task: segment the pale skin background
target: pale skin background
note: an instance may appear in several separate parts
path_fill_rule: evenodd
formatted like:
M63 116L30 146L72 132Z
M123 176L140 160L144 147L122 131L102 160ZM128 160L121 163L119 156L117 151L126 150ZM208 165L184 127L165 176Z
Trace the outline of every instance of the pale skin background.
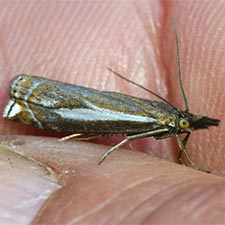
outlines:
M177 79L174 36L172 25L172 17L176 18L181 43L183 80L189 102L190 111L222 120L219 127L204 131L195 132L191 137L187 148L193 160L199 165L213 172L209 175L175 163L178 151L176 142L172 139L157 141L151 138L133 142L129 147L135 151L119 150L111 155L101 166L97 165L98 158L110 147L90 143L69 141L63 144L57 143L57 138L41 138L36 136L58 136L54 133L41 131L1 119L0 127L2 136L1 141L2 150L0 167L1 177L0 223L27 224L35 218L33 223L84 224L157 224L225 223L225 183L224 122L225 26L225 1L78 1L28 1L0 1L0 74L1 94L0 105L2 110L8 99L7 89L11 78L20 73L40 75L45 77L104 90L117 91L145 98L151 97L145 92L121 80L108 72L105 68L110 67L127 77L162 95L178 107L183 108L182 97L178 88ZM119 137L111 137L98 141L98 143L112 145L118 142ZM9 149L19 152L24 156L9 153ZM29 134L34 136L10 136L15 134ZM139 153L138 151L148 152L149 154ZM38 213L44 201L46 203Z

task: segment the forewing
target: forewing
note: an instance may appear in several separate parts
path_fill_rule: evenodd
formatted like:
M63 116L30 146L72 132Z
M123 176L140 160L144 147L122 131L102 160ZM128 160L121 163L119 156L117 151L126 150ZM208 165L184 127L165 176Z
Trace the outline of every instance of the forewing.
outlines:
M30 124L33 121L34 126L44 129L49 129L61 132L79 132L84 133L88 132L103 133L134 133L143 132L160 128L162 124L160 120L168 113L158 108L159 103L122 94L113 92L103 92L90 88L53 81L44 78L22 75L13 80L11 86L10 95L14 102L10 104L21 108L20 112L8 119L10 119ZM23 119L21 112L23 110ZM26 110L27 114L24 113Z

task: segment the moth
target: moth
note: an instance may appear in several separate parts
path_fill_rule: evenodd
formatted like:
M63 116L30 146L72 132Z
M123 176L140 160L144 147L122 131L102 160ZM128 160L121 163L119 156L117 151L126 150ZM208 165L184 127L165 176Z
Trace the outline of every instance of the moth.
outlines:
M177 30L175 25L176 49L179 81L186 108L185 110L180 110L174 106L165 99L153 92L109 69L118 76L142 88L157 97L161 101L153 101L135 97L120 93L103 91L99 91L95 89L60 82L51 80L41 77L23 74L16 76L11 82L9 90L10 99L4 109L3 116L6 119L22 123L42 129L60 132L70 132L74 134L61 139L66 140L73 137L78 137L83 134L93 133L97 135L112 134L126 134L126 138L122 141L107 151L100 160L99 164L103 162L108 155L129 141L147 137L153 137L157 139L162 139L174 136L176 139L180 149L178 157L180 163L183 164L183 156L187 159L188 163L195 169L206 172L207 171L195 164L191 159L185 148L187 142L192 131L200 129L206 129L212 126L218 126L220 120L190 113L186 97L181 78L180 54ZM187 134L182 140L179 136L181 134Z

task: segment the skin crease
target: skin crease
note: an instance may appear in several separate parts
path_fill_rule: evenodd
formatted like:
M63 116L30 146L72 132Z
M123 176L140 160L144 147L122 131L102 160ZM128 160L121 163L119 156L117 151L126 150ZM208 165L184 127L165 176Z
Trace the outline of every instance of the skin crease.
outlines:
M0 31L1 56L1 108L3 108L8 98L6 89L11 78L20 73L37 74L54 79L97 88L103 90L114 90L130 94L135 90L138 96L147 98L145 93L113 76L105 69L106 65L125 75L129 74L129 78L138 82L145 78L143 85L158 93L163 86L162 95L169 99L173 104L183 107L182 97L177 86L175 48L171 19L175 15L179 30L182 48L182 71L191 111L218 118L223 122L224 102L224 78L223 74L225 45L223 41L225 33L224 20L225 7L223 1L197 1L153 1L137 3L133 1L109 1L99 2L87 1L85 4L79 1L59 3L39 3L32 1L25 5L2 1L0 14L3 21ZM224 133L222 123L219 127L193 134L187 148L194 161L218 175L206 174L138 152L124 151L116 151L99 168L97 161L101 155L109 149L107 146L97 146L91 143L69 142L57 146L55 138L40 138L35 136L53 134L1 120L1 135L8 135L8 141L21 140L26 144L16 150L52 168L59 175L58 179L64 185L48 199L32 224L48 223L69 224L157 224L189 224L196 223L223 224L225 219L224 162ZM140 143L142 148L149 148L150 143L156 147L156 151L161 151L159 157L172 161L177 154L177 146L172 140L158 141L144 139ZM76 173L63 176L65 168ZM15 137L11 134L29 134L34 136ZM9 212L11 217L19 216L15 211ZM23 191L14 183L19 195ZM24 180L29 180L29 175L24 174ZM7 180L0 185L8 185ZM152 75L146 78L146 73Z

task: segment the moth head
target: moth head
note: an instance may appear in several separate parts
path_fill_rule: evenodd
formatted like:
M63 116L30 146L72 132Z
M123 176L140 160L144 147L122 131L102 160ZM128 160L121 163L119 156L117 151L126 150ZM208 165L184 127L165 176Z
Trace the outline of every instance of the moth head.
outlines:
M189 132L194 130L203 129L207 129L211 126L218 126L220 121L221 120L210 118L205 116L195 115L188 112L182 112L182 114L180 118L179 119L178 125L181 130L183 131L187 131Z

